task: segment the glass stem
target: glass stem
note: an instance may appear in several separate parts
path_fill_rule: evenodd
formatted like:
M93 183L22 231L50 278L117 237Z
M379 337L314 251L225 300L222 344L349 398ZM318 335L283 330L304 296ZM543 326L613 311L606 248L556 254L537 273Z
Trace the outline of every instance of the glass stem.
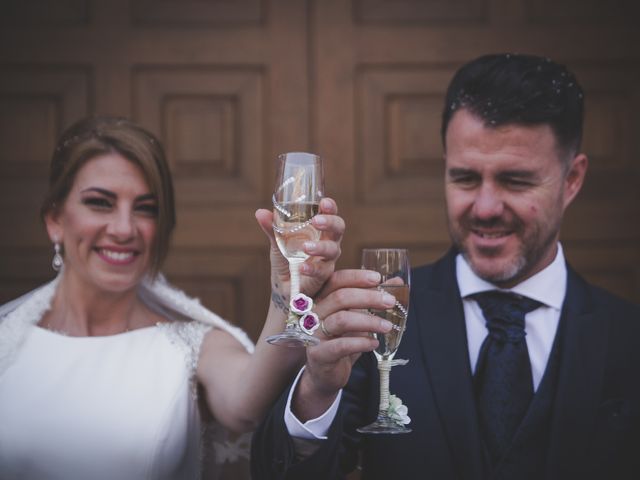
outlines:
M300 291L300 278L299 269L304 260L295 258L297 259L289 259L290 283L290 299L297 295ZM289 324L295 324L298 319L294 313L290 311L287 322Z
M380 379L380 398L379 411L386 415L389 407L389 378L391 367L391 361L387 358L382 358L378 363L378 367Z

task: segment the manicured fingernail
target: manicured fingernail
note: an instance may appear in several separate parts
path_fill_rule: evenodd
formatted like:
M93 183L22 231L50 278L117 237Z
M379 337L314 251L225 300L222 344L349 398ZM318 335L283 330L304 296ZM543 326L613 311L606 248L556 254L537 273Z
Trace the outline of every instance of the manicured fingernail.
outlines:
M313 217L313 224L318 227L322 227L326 225L327 224L327 220L324 216L320 215L316 215L318 216Z
M393 328L393 324L387 320L382 319L380 323L383 330L383 331L388 332Z
M381 277L379 273L377 272L368 272L366 276L367 280L371 282L376 284L380 283Z
M312 270L311 266L305 263L303 263L300 267L299 271L303 274L308 275L310 274Z
M384 305L389 307L394 306L396 301L395 297L384 291L382 300Z
M308 253L314 253L314 252L316 248L316 243L314 242L304 242L303 246L304 246L305 251Z

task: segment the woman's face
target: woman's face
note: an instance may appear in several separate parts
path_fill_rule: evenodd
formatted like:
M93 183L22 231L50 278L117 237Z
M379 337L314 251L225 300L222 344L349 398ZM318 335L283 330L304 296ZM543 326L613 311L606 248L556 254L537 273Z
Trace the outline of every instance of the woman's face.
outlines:
M153 255L153 249L157 226L156 220L158 212L157 199L151 192L140 168L117 153L110 153L88 161L78 171L71 189L61 208L45 216L47 227L51 239L62 244L64 249L65 275L70 275L81 285L111 293L124 292L135 288L149 269Z

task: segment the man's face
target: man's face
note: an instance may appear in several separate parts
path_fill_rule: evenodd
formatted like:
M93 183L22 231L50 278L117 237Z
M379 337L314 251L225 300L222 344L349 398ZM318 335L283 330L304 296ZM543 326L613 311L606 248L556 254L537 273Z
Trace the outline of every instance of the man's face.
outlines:
M586 156L579 155L572 159L568 169L564 170L552 129L547 125L526 126L511 124L498 127L486 127L483 121L462 108L455 113L446 131L446 199L450 234L455 245L463 254L476 274L487 281L503 287L511 287L538 272L551 263L555 257L563 213L579 190L586 171Z

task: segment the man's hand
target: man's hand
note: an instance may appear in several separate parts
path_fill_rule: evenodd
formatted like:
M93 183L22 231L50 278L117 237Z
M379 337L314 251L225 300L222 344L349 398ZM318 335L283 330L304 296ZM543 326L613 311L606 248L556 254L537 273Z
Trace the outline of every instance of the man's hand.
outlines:
M314 310L324 324L324 329L330 336L325 335L320 328L315 334L322 340L319 345L307 348L307 356L306 367L293 396L292 409L297 418L303 422L319 416L326 411L334 400L339 390L347 383L353 365L361 353L374 350L378 345L378 341L370 335L374 333L388 333L392 327L392 323L365 312L369 308L383 310L395 305L395 298L387 293L373 288L380 283L380 275L375 272L363 270L342 270L334 273L318 295Z

